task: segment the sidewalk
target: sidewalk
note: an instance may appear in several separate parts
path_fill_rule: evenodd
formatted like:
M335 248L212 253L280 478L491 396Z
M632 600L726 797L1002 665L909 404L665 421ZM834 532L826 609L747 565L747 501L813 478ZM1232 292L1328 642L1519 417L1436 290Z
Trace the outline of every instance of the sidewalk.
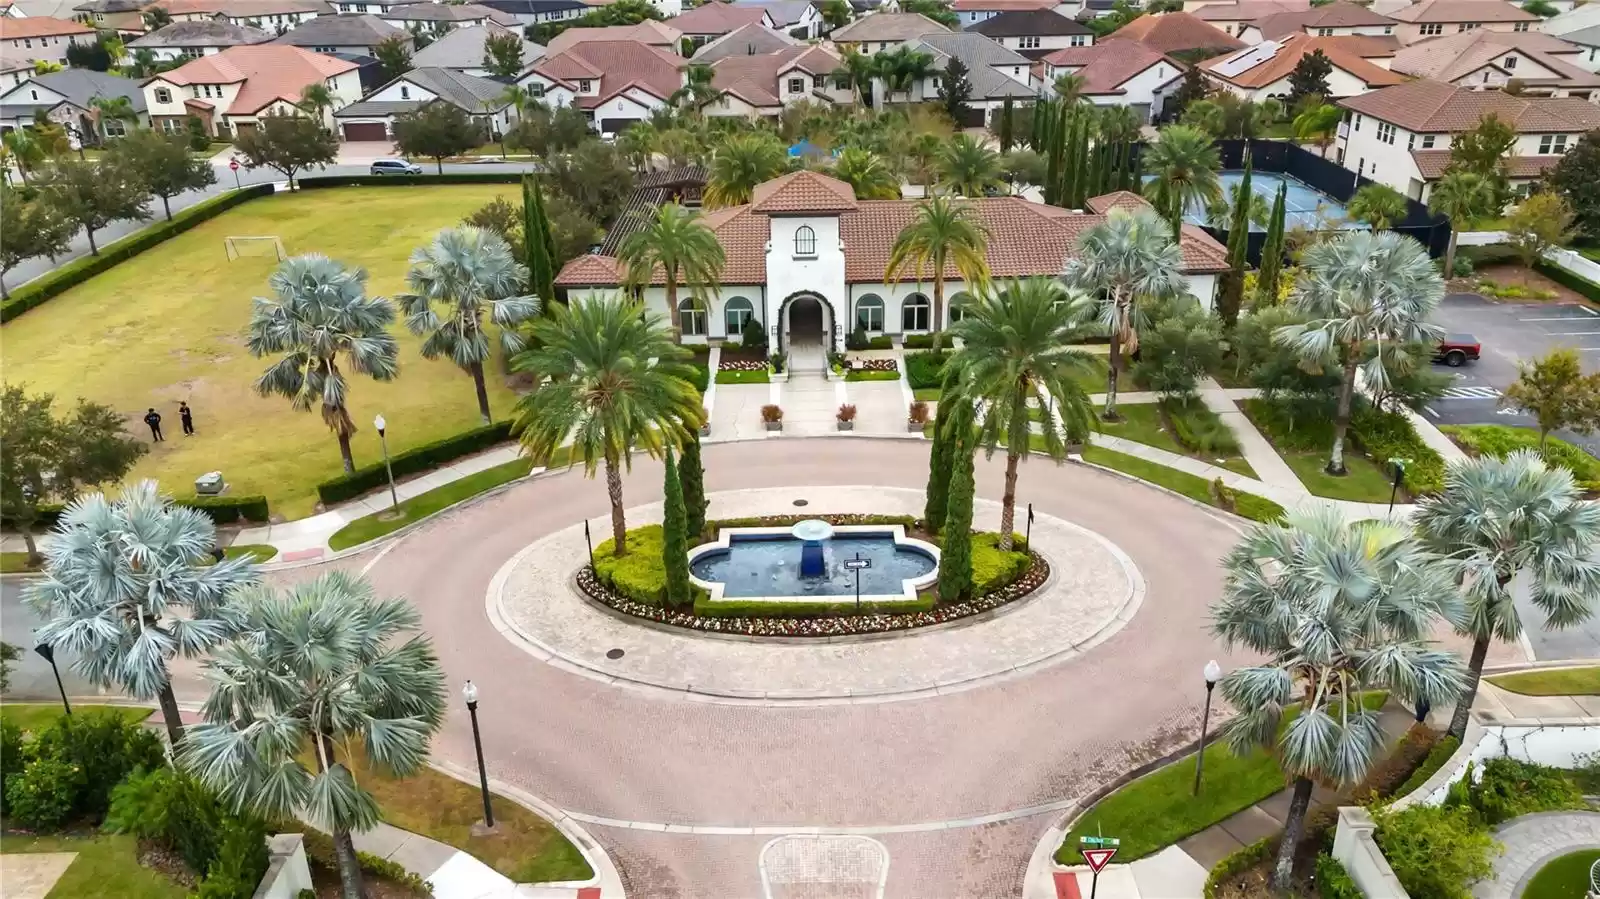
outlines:
M435 899L522 899L527 896L547 899L601 899L602 889L598 886L570 887L519 885L469 854L434 840L380 822L373 830L352 835L352 842L357 850L397 863L430 883Z

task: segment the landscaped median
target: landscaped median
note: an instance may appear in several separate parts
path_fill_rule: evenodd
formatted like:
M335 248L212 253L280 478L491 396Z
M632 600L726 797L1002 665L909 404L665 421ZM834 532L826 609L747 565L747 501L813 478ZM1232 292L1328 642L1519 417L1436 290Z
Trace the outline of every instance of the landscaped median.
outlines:
M1212 481L1144 459L1096 446L1085 446L1081 456L1085 462L1115 470L1222 510L1265 523L1276 523L1286 513L1282 506L1269 499L1229 488L1219 480Z

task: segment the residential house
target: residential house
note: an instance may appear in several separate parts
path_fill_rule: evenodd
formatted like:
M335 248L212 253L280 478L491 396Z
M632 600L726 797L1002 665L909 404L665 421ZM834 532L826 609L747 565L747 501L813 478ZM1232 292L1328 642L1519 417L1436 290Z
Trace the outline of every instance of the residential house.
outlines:
M658 47L633 41L584 41L559 53L551 52L520 77L516 83L543 97L552 106L570 105L583 111L602 134L618 134L635 122L648 120L654 112L668 108L673 95L683 86L685 60Z
M177 21L125 43L129 54L142 50L149 51L157 60L168 61L182 57L195 58L220 52L227 47L264 43L273 39L272 35L260 29L237 25L217 20Z
M1579 53L1567 59L1571 64L1592 72L1600 72L1600 25L1597 25L1554 36L1578 49Z
M1383 66L1395 53L1392 39L1362 36L1314 37L1298 31L1277 39L1270 39L1234 52L1202 62L1198 66L1210 82L1246 100L1287 99L1291 91L1290 77L1303 57L1319 51L1330 62L1331 70L1327 79L1330 98L1354 96L1407 81L1407 77Z
M331 15L334 11L332 5L324 0L160 0L159 5L167 10L175 21L218 20L280 34L322 15Z
M943 72L951 59L959 59L967 69L971 92L967 105L970 111L967 118L956 123L960 127L984 127L1007 100L1032 101L1040 92L1031 68L1034 61L983 35L971 32L936 32L924 35L909 43L910 48L932 55L936 72ZM909 99L916 101L938 100L940 78L936 75L912 86Z
M1203 57L1244 47L1245 43L1191 14L1181 11L1140 16L1108 36L1106 40L1123 40L1139 43L1161 54L1191 53Z
M1242 37L1248 28L1262 18L1282 13L1303 12L1311 8L1308 0L1229 0L1229 2L1217 2L1193 7L1186 2L1184 10L1233 36Z
M594 7L577 0L477 0L483 5L512 17L522 26L576 19L592 11Z
M734 0L735 7L757 7L765 10L772 23L772 28L798 40L814 40L820 38L829 28L821 13L819 7L810 0Z
M317 53L375 57L377 45L390 38L400 38L408 48L414 40L407 31L373 15L367 14L341 13L318 17L292 29L277 39L275 43L301 47Z
M66 128L70 139L81 144L100 144L103 137L121 137L133 126L150 124L144 98L138 80L83 69L67 69L62 71L35 75L0 91L0 131L32 125L38 113ZM134 122L106 119L102 121L95 100L126 97L137 117Z
M417 68L441 68L479 77L487 77L490 73L484 68L485 44L489 36L497 34L513 34L521 39L521 31L492 25L460 27L411 55L413 66ZM521 40L524 68L545 56L545 48L537 43Z
M417 68L402 75L358 101L335 112L341 137L346 141L385 141L394 139L394 125L397 118L434 102L446 103L462 109L482 131L486 139L496 139L510 130L515 123L516 114L505 98L507 84L445 68Z
M581 43L592 42L636 42L659 48L673 54L677 54L683 34L665 22L647 20L634 25L594 27L576 27L568 28L552 38L547 45L547 55L556 56Z
M1107 39L1090 46L1055 51L1043 58L1044 84L1049 86L1062 74L1075 74L1083 78L1083 96L1096 105L1127 106L1133 109L1142 121L1148 122L1159 116L1166 98L1176 89L1184 71L1183 64L1142 43L1123 39Z
M88 0L73 7L75 14L72 18L80 19L98 29L123 31L128 30L142 31L144 27L142 16L145 9L155 4L153 0Z
M950 31L946 27L920 14L878 12L860 18L832 32L829 37L841 51L853 50L867 56L892 49L927 34Z
M783 33L777 32L756 23L741 27L696 49L692 57L695 62L710 63L732 56L752 56L776 53L801 45L798 40Z
M1077 16L1083 9L1083 3L1078 0L953 0L951 7L958 19L958 27L965 29L1008 12L1047 11L1069 19Z
M1449 163L1452 141L1491 113L1516 130L1518 140L1507 160L1511 185L1525 190L1587 132L1600 126L1600 106L1577 98L1516 97L1497 90L1475 90L1428 79L1420 79L1338 101L1348 111L1335 145L1340 164L1424 202Z
M394 7L408 5L419 0L330 0L336 12L348 14L369 14L378 15Z
M757 24L770 29L775 29L773 20L766 8L759 6L738 6L721 2L707 2L674 17L668 23L679 31L697 48L740 27L751 24Z
M426 30L438 37L455 28L488 24L496 24L507 27L517 26L516 20L511 16L488 7L473 3L452 4L429 2L415 2L409 4L391 7L379 13L378 17L398 27L408 30Z
M1396 20L1345 0L1337 1L1298 12L1282 12L1262 17L1249 24L1239 36L1247 43L1258 43L1264 40L1276 40L1298 32L1319 37L1344 36L1394 36L1398 24Z
M272 43L232 47L146 79L142 88L153 126L171 132L186 132L188 117L199 117L207 134L220 137L257 128L261 117L271 114L304 114L296 107L305 88L318 83L327 87L337 110L360 98L359 64L291 46Z
M1047 9L1028 9L1003 12L966 27L966 31L981 34L1030 59L1036 60L1054 50L1072 47L1088 46L1094 42L1095 32L1082 23Z
M1587 50L1557 37L1537 32L1510 33L1478 30L1431 39L1402 48L1396 54L1390 67L1396 72L1474 89L1501 88L1514 80L1520 84L1525 95L1571 97L1600 100L1600 76L1579 63L1589 55Z
M0 91L23 83L34 75L36 70L33 64L26 60L13 60L0 58Z
M9 0L4 6L4 12L6 16L21 18L30 17L50 17L68 20L81 20L82 14L74 9L83 0Z
M43 62L65 64L67 49L74 44L92 45L97 39L95 30L79 22L43 17L12 18L0 16L0 55L11 61Z
M947 304L935 321L926 276L890 282L884 276L894 240L917 214L918 200L859 200L848 184L810 170L784 175L756 186L750 203L709 211L701 218L723 247L725 261L718 291L699 302L691 298L669 311L660 272L641 292L648 311L673 315L682 326L683 343L701 344L738 335L752 318L767 331L774 351L785 352L795 342L817 343L842 353L846 334L859 328L871 335L911 336L944 329L958 317L973 291L952 266L944 273ZM1104 215L1076 212L1012 197L961 200L988 233L984 254L990 275L996 279L1062 275L1085 231L1106 219ZM1182 273L1187 290L1207 309L1213 304L1216 275L1227 269L1226 249L1198 228L1185 226L1180 240ZM623 265L614 255L588 254L566 263L555 281L572 303L611 294L622 285Z
M1385 14L1397 21L1396 34L1402 44L1411 44L1428 38L1476 30L1511 32L1527 32L1540 18L1502 0L1421 0L1416 3L1389 11Z
M776 52L756 55L728 55L712 62L713 86L722 96L704 110L707 116L765 117L778 115L786 105L804 101L851 105L856 100L852 88L840 86L834 74L843 66L839 56L824 47L794 46Z
M1582 48L1582 56L1571 61L1587 70L1600 72L1600 4L1586 4L1536 24L1533 29L1549 34Z

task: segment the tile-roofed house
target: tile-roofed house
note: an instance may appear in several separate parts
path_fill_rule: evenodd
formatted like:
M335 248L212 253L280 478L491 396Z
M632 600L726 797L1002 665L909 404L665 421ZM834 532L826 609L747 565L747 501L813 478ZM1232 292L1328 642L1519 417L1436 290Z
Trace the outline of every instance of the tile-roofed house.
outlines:
M73 20L78 14L74 9L82 0L10 0L6 5L7 14L14 17L51 17L66 20Z
M926 34L950 31L946 27L920 14L878 12L857 19L845 26L834 30L829 38L842 49L851 49L867 55L894 48Z
M522 26L570 20L580 18L593 10L592 6L577 0L474 0L482 5L512 17L518 25Z
M274 36L262 30L218 20L176 21L125 43L129 53L147 49L157 60L171 60L183 56L202 56L217 53L226 47L262 43L272 40Z
M392 139L395 119L429 103L444 102L462 109L490 137L506 134L514 124L514 115L504 97L505 83L444 68L417 68L405 73L354 103L333 113L345 141L378 141Z
M156 5L165 8L174 21L220 20L279 34L319 16L333 14L335 10L332 5L324 0L160 0Z
M1007 98L1017 101L1037 97L1038 86L1033 77L1032 60L986 36L973 32L925 34L907 44L910 48L932 54L935 69L942 72L951 58L959 59L967 68L971 92L968 104L970 118L956 124L965 127L981 127L987 125L995 112L1002 108ZM912 87L911 100L932 101L939 97L939 78L932 77Z
M569 27L546 43L547 55L555 56L580 43L633 41L659 47L675 52L683 35L675 28L663 22L648 20L632 25L596 27Z
M1334 98L1353 96L1383 87L1403 83L1408 78L1369 60L1373 58L1384 60L1395 52L1392 47L1373 54L1373 45L1383 40L1366 37L1312 37L1300 31L1276 40L1269 40L1198 64L1207 79L1246 99L1258 100L1290 94L1289 78L1302 57L1320 51L1332 67L1327 80L1330 96Z
M825 346L842 350L844 335L859 326L871 334L917 334L948 326L948 317L934 322L927 282L930 272L908 273L892 282L884 274L895 238L917 216L918 200L857 200L848 184L811 171L788 174L755 187L751 203L706 212L701 219L722 246L726 260L717 292L699 303L690 300L676 311L665 308L664 274L658 267L642 295L648 310L678 315L686 343L700 343L737 334L751 316L774 338L774 349L782 353L791 340L821 339ZM1141 201L1130 195L1095 198L1108 213L1070 211L1013 197L958 199L989 232L984 253L992 277L1060 276L1075 253L1085 231ZM1208 309L1215 294L1215 275L1227 269L1226 250L1200 229L1186 225L1181 238L1182 269L1188 289ZM555 279L572 303L612 292L621 284L622 268L606 243L601 253L572 259ZM958 306L966 292L960 275L952 265L945 270L947 298Z
M1574 98L1515 96L1496 90L1473 90L1429 79L1419 79L1339 101L1349 112L1335 145L1338 160L1346 167L1395 188L1415 199L1426 201L1438 168L1433 152L1448 151L1457 136L1476 127L1490 113L1513 128L1518 135L1508 160L1513 171L1536 173L1551 165L1587 132L1600 127L1600 106ZM1523 178L1513 178L1513 184L1526 184L1532 173Z
M1537 32L1512 33L1475 30L1419 42L1398 50L1391 65L1395 72L1476 89L1502 87L1513 79L1521 83L1526 94L1570 96L1589 100L1600 87L1600 76L1579 65L1586 53L1582 48L1553 36Z
M1105 40L1123 40L1137 42L1161 54L1203 50L1221 52L1244 47L1245 43L1191 14L1182 12L1171 12L1140 16L1109 35Z
M712 63L731 56L752 56L779 52L798 46L800 42L795 39L757 24L749 24L741 27L697 48L692 58L697 62Z
M1146 208L1153 208L1149 202L1138 194L1124 190L1118 190L1104 195L1088 198L1085 203L1089 211L1098 214L1107 214L1113 209L1124 209L1129 211Z
M585 41L560 52L550 51L517 80L520 85L542 92L549 105L572 105L591 114L600 132L608 134L619 133L634 122L649 119L656 110L668 108L672 96L685 83L681 70L687 61L661 48L634 41Z
M118 137L137 124L149 125L144 97L138 80L86 69L70 68L57 72L37 74L29 70L29 76L0 90L0 124L18 128L31 125L37 112L71 129L83 143L100 144L102 137ZM106 119L98 115L95 100L126 97L136 115L136 121L131 123Z
M300 114L297 106L304 88L312 84L326 84L338 110L361 96L358 64L291 46L271 43L232 47L151 77L142 86L153 127L186 132L190 115L200 118L208 134L215 136L256 128L262 116L273 114Z
M1335 36L1376 36L1393 35L1398 24L1396 20L1345 0L1337 1L1298 12L1284 12L1262 17L1246 28L1241 38L1249 43L1276 39L1297 33L1326 37Z
M16 17L0 17L0 55L9 60L20 60L65 63L67 48L76 43L91 44L96 40L96 31L81 23L45 17L14 18Z
M1081 0L953 0L951 8L957 16L958 26L964 29L1008 12L1031 11L1047 11L1065 18L1075 17L1082 9Z
M741 8L760 8L765 10L773 28L799 40L809 40L821 37L829 27L822 17L818 5L808 0L734 0L734 6Z
M155 0L83 0L71 8L74 14L62 14L57 17L64 19L80 19L98 29L124 31L144 31L142 15L145 9L156 4Z
M1074 74L1084 78L1083 95L1096 105L1125 105L1133 108L1143 121L1148 122L1159 113L1162 105L1181 79L1184 69L1180 63L1142 43L1119 39L1106 39L1090 46L1054 51L1043 58L1045 84L1052 84L1061 75Z
M329 54L337 53L370 56L376 56L376 46L391 37L399 37L409 47L412 42L411 35L403 29L374 15L360 14L335 14L316 18L292 29L276 39L276 43L297 46L320 53Z
M1409 44L1432 37L1480 29L1493 31L1522 32L1531 30L1532 24L1540 21L1537 17L1504 0L1421 0L1413 4L1388 11L1387 15L1397 21L1396 34L1403 44Z
M490 74L483 66L485 44L489 36L496 34L514 34L521 39L520 31L493 24L481 26L470 26L456 29L412 54L412 65L418 68L443 68L485 78ZM547 54L545 48L534 42L522 40L522 57L525 68Z
M1084 24L1048 9L1030 9L1004 12L969 26L965 30L983 35L1035 61L1053 50L1077 46L1086 46L1094 42L1095 33Z
M515 18L497 10L474 3L453 4L429 2L418 2L409 4L390 7L377 15L383 19L405 29L420 27L449 29L474 25L495 24L509 27L518 25Z
M703 44L745 25L758 24L768 28L774 27L773 20L765 8L757 6L738 6L722 2L707 2L672 18L669 23L697 46Z
M790 46L778 52L753 55L728 55L712 62L713 86L724 96L705 110L705 115L716 116L778 115L788 103L806 100L848 105L854 101L853 91L836 83L833 73L842 66L842 60L831 51L819 46Z
M1302 12L1311 8L1309 0L1238 0L1234 2L1211 3L1192 9L1186 3L1185 10L1231 35L1242 38L1250 26L1264 17L1283 13Z

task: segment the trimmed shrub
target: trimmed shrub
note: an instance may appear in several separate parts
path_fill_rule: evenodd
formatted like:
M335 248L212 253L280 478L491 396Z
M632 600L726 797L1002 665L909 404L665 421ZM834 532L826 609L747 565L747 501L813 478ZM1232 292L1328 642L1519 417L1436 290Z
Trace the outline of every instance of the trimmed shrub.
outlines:
M930 349L933 345L933 334L914 334L904 336L902 340L902 346L907 349Z
M0 813L4 813L6 809L4 798L6 784L13 778L20 777L25 769L27 760L24 751L24 738L22 729L13 722L0 720Z
M1031 564L1031 556L1024 550L1001 551L998 547L999 534L990 532L975 533L970 541L971 553L971 594L975 597L980 597L1010 584L1026 572ZM1025 547L1025 542L1020 535L1013 535L1014 547Z
M1467 808L1418 805L1396 813L1374 808L1373 815L1377 821L1376 840L1403 887L1413 899L1468 899L1473 895L1472 885L1493 873L1492 858L1498 845Z
M845 376L846 382L885 381L897 381L901 378L899 372L894 370L866 370L864 371L850 371Z
M664 531L661 525L652 524L627 531L627 554L621 558L615 557L615 540L608 539L595 548L594 555L596 575L603 584L634 601L654 606L663 606L666 596L666 574L662 562Z
M217 524L226 525L242 520L265 522L269 520L270 516L268 499L263 495L213 496L198 496L176 500L176 504L199 510L210 518Z
M1239 449L1237 440L1231 428L1199 400L1188 401L1161 400L1159 407L1171 424L1174 437L1179 444L1190 451L1211 456L1235 455Z
M1392 476L1387 460L1398 457L1410 459L1412 463L1405 467L1402 484L1414 495L1435 493L1443 488L1445 465L1441 455L1422 441L1408 417L1402 413L1379 410L1369 405L1364 405L1352 411L1350 433L1366 455Z
M1451 426L1447 425L1440 428L1471 454L1502 458L1515 449L1531 449L1538 452L1539 442L1537 430L1499 425L1479 425ZM1582 449L1555 436L1550 436L1543 457L1550 463L1566 467L1573 472L1574 478L1586 487L1600 481L1600 461Z
M944 363L948 357L943 354L936 355L930 352L923 352L905 355L907 380L913 389L941 387Z
M1229 880L1246 871L1272 856L1276 852L1280 836L1271 836L1245 846L1220 860L1211 870L1203 889L1204 899L1217 899L1220 887Z
M228 816L214 795L192 778L166 767L146 772L134 772L114 789L104 827L108 832L129 834L181 855L191 871L205 873L219 854L225 820Z
M10 818L32 830L54 830L67 822L73 814L78 798L84 791L87 780L81 767L69 761L45 757L29 762L20 776L8 778L5 783L7 812Z
M1320 899L1364 899L1364 895L1340 862L1327 853L1320 853L1316 859L1315 878Z
M1460 746L1459 738L1447 735L1436 742L1425 759L1393 794L1397 797L1404 797L1416 791L1444 765Z
M1263 523L1272 524L1280 522L1286 513L1285 509L1274 501L1249 493L1235 491L1233 503L1235 514Z
M1600 301L1600 285L1545 259L1540 258L1535 264L1535 270L1556 282L1573 290L1591 301Z
M6 322L107 270L114 266L249 200L270 195L274 192L272 185L266 184L229 192L174 213L171 221L160 221L102 248L99 256L85 256L71 261L11 292L10 297L0 305L0 323Z
M389 458L396 478L425 471L507 441L511 435L511 422L505 421L483 426L402 452ZM320 483L316 489L324 505L331 505L382 487L388 483L388 473L385 465L380 462Z
M67 763L82 771L85 778L73 804L73 812L99 819L109 808L113 788L134 770L159 768L165 764L165 755L161 740L153 731L118 715L97 711L84 711L76 714L62 716L37 734L24 752L33 760L52 760Z
M1365 778L1350 794L1355 804L1368 805L1402 794L1401 790L1412 775L1425 761L1440 736L1438 732L1420 723L1414 723L1393 751L1371 766Z
M252 899L271 862L266 847L266 828L258 821L246 818L228 819L221 829L218 852L205 869L205 876L194 895L196 899Z
M709 617L740 618L785 618L853 615L857 609L853 595L828 599L769 601L734 598L712 601L703 592L695 599L694 614ZM936 603L932 592L922 592L914 601L891 603L864 601L861 605L862 613L885 614L924 612L933 609Z
M1505 757L1497 757L1484 762L1482 778L1471 788L1471 802L1486 825L1493 826L1522 815L1545 811L1580 808L1584 805L1581 791L1564 770L1528 763Z

